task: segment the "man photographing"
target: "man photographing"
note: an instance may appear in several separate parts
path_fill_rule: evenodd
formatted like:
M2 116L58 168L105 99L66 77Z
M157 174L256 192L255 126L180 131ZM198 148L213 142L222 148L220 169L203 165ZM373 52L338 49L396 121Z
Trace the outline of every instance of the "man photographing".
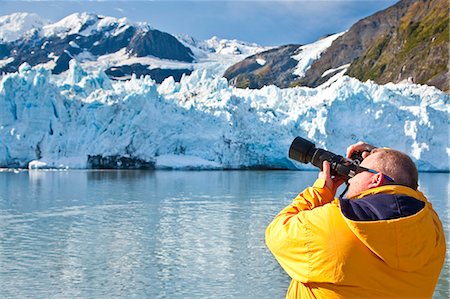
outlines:
M411 159L403 153L392 149L380 149L365 143L360 142L349 147L347 151L347 158L358 152L364 158L348 182L348 190L345 197L334 199L337 189L345 180L341 175L332 176L329 162L323 161L322 170L313 186L307 188L294 199L293 203L282 210L275 218L266 230L266 244L280 264L292 279L286 298L432 298L445 257L445 239L442 224L432 206L418 189L418 175L416 167Z

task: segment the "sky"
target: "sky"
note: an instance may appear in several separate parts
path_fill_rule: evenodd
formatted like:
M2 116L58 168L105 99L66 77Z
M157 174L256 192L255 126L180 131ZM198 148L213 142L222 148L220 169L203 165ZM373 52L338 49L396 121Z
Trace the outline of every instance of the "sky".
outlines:
M226 39L235 39L265 46L274 46L288 44L305 44L313 42L326 35L347 30L357 21L374 13L395 4L398 0L337 0L257 1L238 1L234 0L220 1L194 1L190 0L178 1L71 1L10 1L0 0L0 16L16 12L33 12L50 21L57 21L72 13L79 12L89 12L118 18L125 17L134 22L146 22L156 29L170 33L188 35L200 40L208 39L214 36Z

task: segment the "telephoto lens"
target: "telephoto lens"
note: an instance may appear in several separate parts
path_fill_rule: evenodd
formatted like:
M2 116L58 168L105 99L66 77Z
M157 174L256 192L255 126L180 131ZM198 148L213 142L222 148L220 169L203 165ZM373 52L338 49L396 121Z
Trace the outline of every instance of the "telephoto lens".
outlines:
M300 137L296 137L292 143L289 150L289 158L305 164L311 163L313 165L321 169L322 170L323 161L329 161L331 168L331 174L335 176L340 176L347 180L356 175L356 170L358 166L351 161L341 156L325 150L324 149L316 148L315 144L305 139Z
M296 137L292 143L289 150L289 158L300 162L306 164L310 162L311 162L312 158L313 155L316 150L315 145L311 142L307 140L300 137Z

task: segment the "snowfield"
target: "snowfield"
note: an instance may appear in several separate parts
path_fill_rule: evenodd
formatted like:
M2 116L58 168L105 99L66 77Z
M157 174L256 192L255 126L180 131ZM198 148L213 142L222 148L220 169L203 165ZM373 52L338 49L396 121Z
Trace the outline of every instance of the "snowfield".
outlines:
M301 88L281 89L271 86L256 90L243 90L230 87L225 79L208 70L196 70L189 76L183 77L179 83L168 77L160 86L148 77L115 82L110 80L103 72L87 72L73 60L70 65L70 70L61 76L54 76L42 67L32 68L24 63L18 73L3 75L0 82L0 167L59 168L89 168L88 157L123 157L152 163L156 168L227 169L263 167L268 168L294 168L294 164L287 158L288 147L296 135L312 140L318 146L343 155L347 146L359 140L364 140L375 145L396 148L411 155L421 171L449 171L449 96L434 87L415 85L410 83L379 85L369 81L365 83L340 74L318 88ZM300 165L304 169L310 166Z
M346 32L341 32L321 39L313 43L302 46L298 49L298 54L291 57L299 62L293 74L300 77L304 77L307 70L310 68L314 61L319 59L321 55L326 49L330 47L333 41L344 34Z

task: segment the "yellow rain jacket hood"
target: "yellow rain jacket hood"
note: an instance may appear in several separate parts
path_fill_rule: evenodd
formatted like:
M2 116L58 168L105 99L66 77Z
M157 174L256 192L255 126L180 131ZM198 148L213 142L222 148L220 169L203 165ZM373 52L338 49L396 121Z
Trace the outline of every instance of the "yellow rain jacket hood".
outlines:
M352 199L334 199L331 193L325 186L324 180L318 179L313 187L306 189L287 207L280 212L266 230L266 243L280 264L291 277L292 281L287 294L287 298L431 298L445 258L445 241L443 227L435 211L422 193L403 186L391 185L371 189Z

